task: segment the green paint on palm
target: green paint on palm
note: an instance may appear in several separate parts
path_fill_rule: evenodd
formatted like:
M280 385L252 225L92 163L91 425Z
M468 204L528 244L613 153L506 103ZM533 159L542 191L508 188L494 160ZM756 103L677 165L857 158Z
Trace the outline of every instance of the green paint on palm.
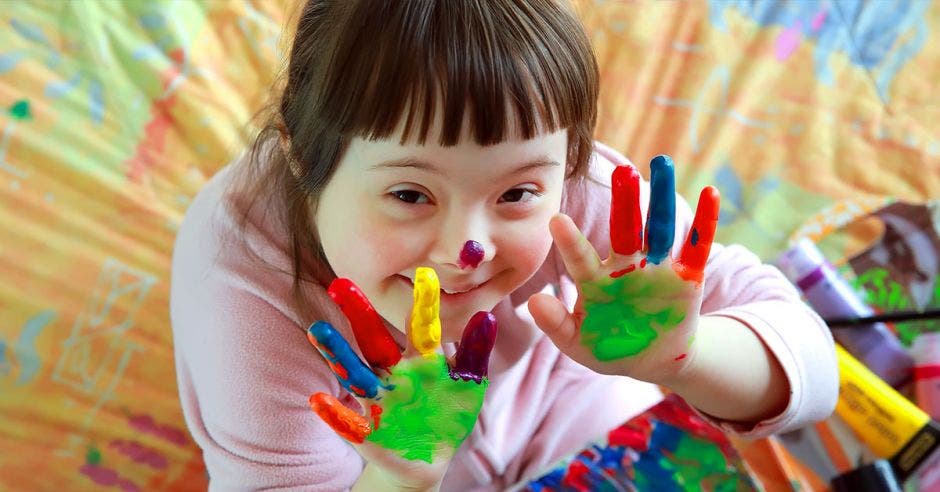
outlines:
M386 394L379 402L383 410L378 428L369 435L367 439L387 449L398 451L403 458L431 463L435 452L441 449L456 449L470 433L476 422L488 382L484 379L482 384L464 381L455 381L450 378L444 355L436 354L432 359L419 358L404 360L395 367L395 373L387 380L396 388Z
M27 120L31 118L31 113L29 103L26 99L15 102L9 109L9 113L13 119L18 120Z
M683 282L663 281L629 274L618 278L584 284L581 289L585 299L586 316L581 328L581 343L590 349L598 360L609 361L639 354L651 345L661 331L671 329L683 321L685 317L684 303L679 300Z

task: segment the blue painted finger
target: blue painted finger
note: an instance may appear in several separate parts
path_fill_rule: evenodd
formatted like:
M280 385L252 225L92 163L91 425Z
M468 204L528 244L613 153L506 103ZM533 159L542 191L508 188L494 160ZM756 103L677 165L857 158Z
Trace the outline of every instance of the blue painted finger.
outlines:
M374 398L378 393L378 389L384 386L375 374L358 356L352 349L344 338L328 323L324 321L317 321L310 326L307 333L307 338L323 356L343 387L352 393L360 397Z
M651 162L651 176L650 183L651 189L646 227L647 260L654 264L659 264L667 257L674 240L675 230L675 176L673 162L669 156L661 155L655 157Z

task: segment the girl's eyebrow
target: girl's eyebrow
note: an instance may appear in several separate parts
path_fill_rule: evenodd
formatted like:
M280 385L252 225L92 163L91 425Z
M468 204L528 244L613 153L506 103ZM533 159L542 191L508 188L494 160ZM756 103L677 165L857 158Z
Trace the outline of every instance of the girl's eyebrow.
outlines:
M445 172L432 164L412 157L404 157L406 158L395 159L382 162L369 167L368 170L392 169L403 168L412 168L421 170L441 176L446 176ZM547 156L541 156L533 160L523 163L506 173L506 177L522 173L536 168L562 166L559 162Z

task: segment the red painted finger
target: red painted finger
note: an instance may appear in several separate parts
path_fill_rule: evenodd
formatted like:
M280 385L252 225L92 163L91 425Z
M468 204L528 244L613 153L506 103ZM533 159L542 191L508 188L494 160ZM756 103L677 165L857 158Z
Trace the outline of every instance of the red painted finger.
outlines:
M612 173L612 197L610 215L610 227L611 247L618 254L629 255L640 251L643 247L643 236L642 231L643 225L640 207L640 176L637 170L632 166L618 166Z
M716 188L709 186L704 188L701 192L694 219L689 233L678 258L673 265L674 269L681 278L697 282L702 281L706 264L714 238L718 223L720 204L720 195Z
M398 363L401 358L401 351L375 310L362 291L351 280L344 278L337 278L329 286L328 293L349 320L356 340L366 359L373 367L380 367L386 370Z
M316 414L339 435L348 441L361 444L372 431L369 421L364 417L344 405L331 395L322 392L313 394L309 399L309 405Z

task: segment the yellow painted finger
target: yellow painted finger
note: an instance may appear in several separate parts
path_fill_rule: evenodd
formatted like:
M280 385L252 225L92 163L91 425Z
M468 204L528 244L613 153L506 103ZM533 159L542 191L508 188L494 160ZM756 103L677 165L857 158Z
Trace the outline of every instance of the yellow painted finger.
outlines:
M439 317L440 301L440 286L438 277L433 269L426 267L419 267L416 271L414 282L414 299L409 336L412 344L422 356L428 357L434 354L440 344L441 334L441 326Z

